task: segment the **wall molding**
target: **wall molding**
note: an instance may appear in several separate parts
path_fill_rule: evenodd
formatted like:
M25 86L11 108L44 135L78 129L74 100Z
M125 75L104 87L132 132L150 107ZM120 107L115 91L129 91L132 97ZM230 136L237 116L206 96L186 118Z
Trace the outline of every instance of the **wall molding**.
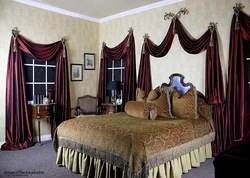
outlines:
M156 8L171 4L183 1L185 0L164 0L162 1L148 5L147 5L137 8L120 13L110 16L103 18L100 19L100 23L115 19L131 15L137 13L145 11Z
M73 17L91 21L99 23L106 22L112 20L130 15L148 10L175 3L180 2L185 0L165 0L155 3L130 10L126 11L113 15L109 16L99 19L88 16L81 14L73 12L59 8L53 6L47 5L41 3L35 2L31 0L13 0L13 1L24 4L28 5L42 9L58 13Z
M45 135L41 135L41 142L46 141L53 140L51 138L51 134L47 134ZM33 140L34 144L36 142L38 142L39 138L39 136L35 136L34 138L33 136ZM0 146L1 146L6 142L0 142Z

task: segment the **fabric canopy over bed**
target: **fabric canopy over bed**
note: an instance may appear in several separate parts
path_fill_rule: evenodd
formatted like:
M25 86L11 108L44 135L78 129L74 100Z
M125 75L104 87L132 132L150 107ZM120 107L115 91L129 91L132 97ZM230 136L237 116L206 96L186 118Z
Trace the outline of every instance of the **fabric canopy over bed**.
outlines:
M221 134L220 124L224 117L224 87L221 67L219 51L219 46L217 38L216 23L210 22L208 29L199 39L195 39L195 38L191 36L179 19L181 14L187 14L188 10L185 8L180 10L177 14L173 16L171 24L165 37L161 43L157 45L152 41L148 38L150 37L146 34L144 37L144 43L142 49L138 78L138 87L143 89L146 91L150 91L152 88L151 76L150 65L150 55L158 58L167 55L171 47L175 34L177 34L180 43L184 50L188 53L193 54L197 54L202 52L206 50L206 65L205 96L210 104L213 104L213 116L216 127L215 130L218 135L213 143L213 154L216 155L221 151L220 143L222 139L221 137L222 133ZM171 13L165 15L165 19L169 19Z
M212 108L207 104L204 96L196 90L194 86L190 83L185 85L180 84L183 80L183 76L175 74L171 78L170 84L163 83L162 87L158 87L147 95L147 101L139 101L139 97L136 101L127 102L125 108L125 112L91 117L82 117L75 119L65 121L58 126L53 139L54 148L57 153L57 164L61 164L74 172L80 172L83 176L92 177L112 177L139 178L154 177L158 174L165 174L169 177L179 177L193 167L198 167L200 162L212 157L211 148L211 143L214 139L214 129L212 117ZM174 106L174 98L180 102L184 101L187 107L181 104ZM175 117L180 113L185 113L183 116ZM140 114L149 111L147 115ZM170 106L170 97L173 103ZM157 112L157 118L153 113ZM174 97L178 95L183 95L180 97ZM152 100L154 96L158 99ZM167 94L172 90L171 95ZM132 107L127 106L132 103ZM170 114L171 110L174 115ZM142 95L138 93L138 97ZM188 115L189 111L192 114Z

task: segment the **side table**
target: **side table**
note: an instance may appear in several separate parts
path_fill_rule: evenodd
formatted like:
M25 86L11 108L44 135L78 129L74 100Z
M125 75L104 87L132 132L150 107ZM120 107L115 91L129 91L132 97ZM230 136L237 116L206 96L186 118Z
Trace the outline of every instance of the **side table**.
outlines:
M102 112L100 113L105 114L110 114L114 113L121 112L121 105L112 104L108 103L103 103L102 106Z
M54 103L51 103L47 104L31 104L30 106L32 119L37 119L38 123L38 130L39 142L41 146L41 136L40 129L41 131L40 124L40 120L43 119L50 119L51 127L51 136L53 139L53 121L55 118L55 108L56 104Z

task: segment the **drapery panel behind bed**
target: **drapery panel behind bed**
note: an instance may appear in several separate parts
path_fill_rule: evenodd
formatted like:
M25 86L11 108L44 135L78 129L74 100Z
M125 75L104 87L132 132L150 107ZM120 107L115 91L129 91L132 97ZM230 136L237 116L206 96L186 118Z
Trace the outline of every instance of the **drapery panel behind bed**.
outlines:
M192 38L178 18L172 21L166 36L163 41L159 46L155 45L152 41L146 38L143 45L139 69L138 82L138 87L148 92L152 89L151 77L150 64L150 55L157 57L161 57L167 54L172 43L175 32L177 34L180 42L184 50L189 53L193 54L197 54L202 52L206 49L206 74L205 95L209 103L209 104L213 104L213 117L215 125L215 131L217 135L213 143L213 154L216 155L222 150L220 145L222 138L221 130L219 126L223 122L224 118L224 89L222 73L219 52L219 48L216 29L214 23L210 23L209 29L198 39Z

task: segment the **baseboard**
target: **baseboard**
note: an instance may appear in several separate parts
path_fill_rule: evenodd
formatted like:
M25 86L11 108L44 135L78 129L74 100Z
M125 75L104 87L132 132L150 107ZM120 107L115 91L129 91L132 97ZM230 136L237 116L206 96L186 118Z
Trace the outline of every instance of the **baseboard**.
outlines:
M52 140L51 138L51 134L47 134L45 135L41 135L41 142L45 141ZM33 142L38 142L39 140L39 136L35 136L34 138L33 136Z
M0 142L0 146L1 146L6 142Z
M41 135L41 142L45 141L52 140L51 138L51 134L47 134L45 135ZM33 142L38 142L39 140L39 136L35 136L34 138L33 136ZM0 148L4 143L6 142L0 142Z

